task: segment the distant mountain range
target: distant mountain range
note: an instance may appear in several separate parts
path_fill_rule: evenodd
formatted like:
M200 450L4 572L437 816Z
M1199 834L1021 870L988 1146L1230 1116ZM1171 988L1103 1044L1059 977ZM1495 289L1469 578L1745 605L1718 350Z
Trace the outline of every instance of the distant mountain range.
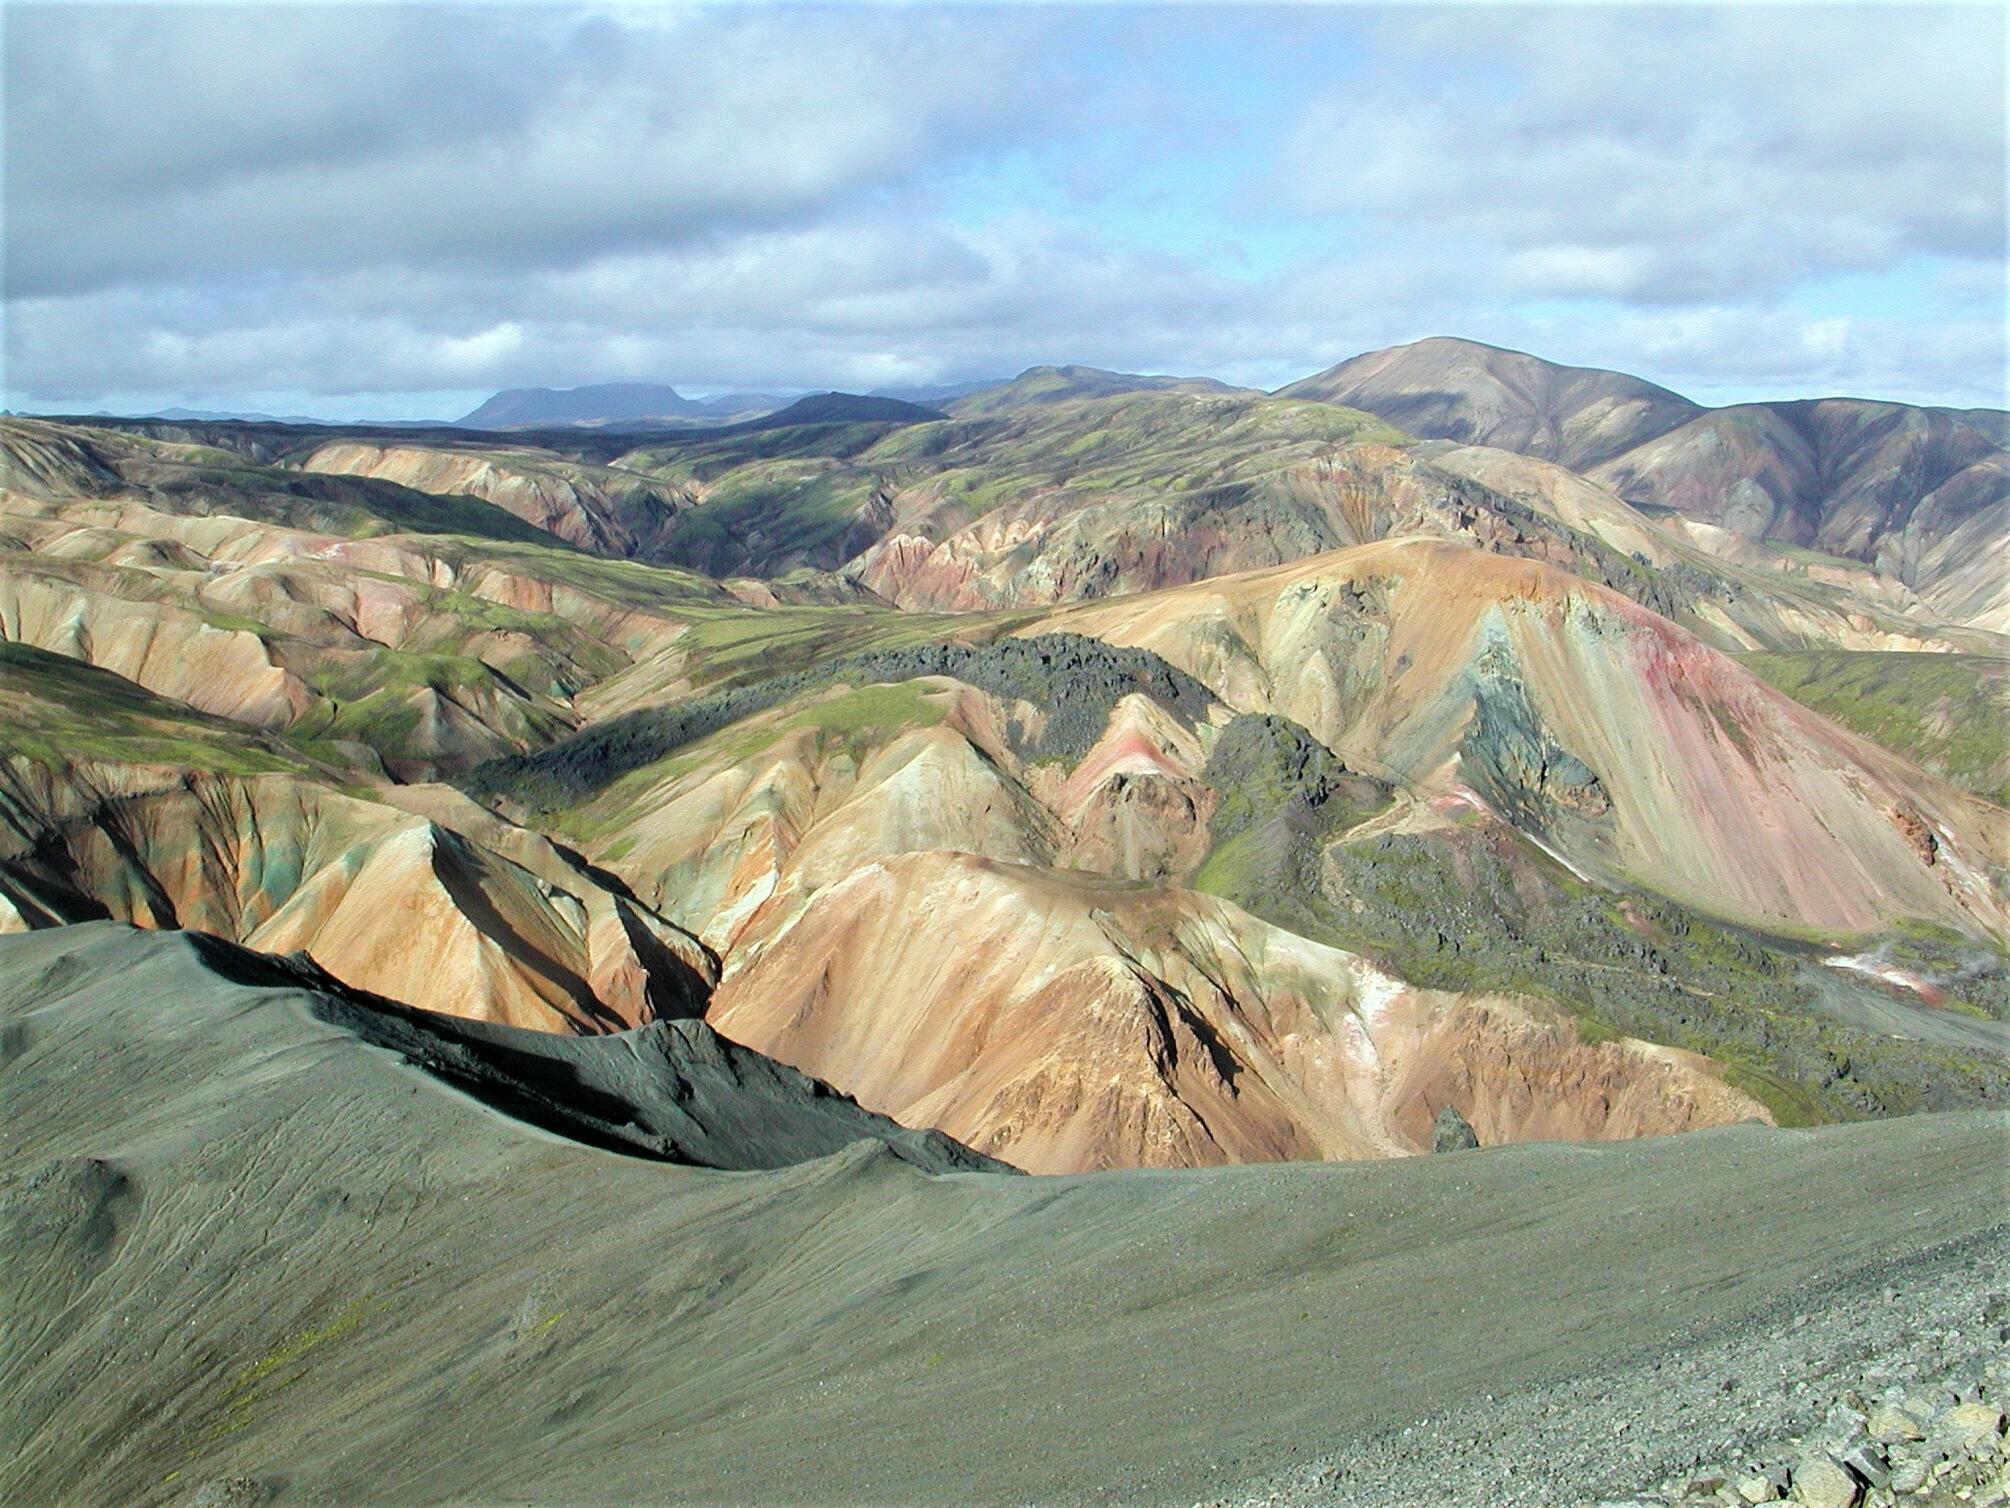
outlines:
M789 397L770 394L730 394L708 399L687 398L672 386L658 384L614 383L566 389L528 388L502 390L456 422L464 428L499 429L566 425L639 426L696 421L727 422L772 411L789 403Z
M1357 357L1280 390L1279 396L1319 400L1368 412L1420 437L1493 447L1561 463L1638 506L1671 510L1703 526L1873 564L1923 590L1934 588L1945 611L1993 623L2010 613L1998 572L1983 565L2010 535L2010 458L2001 445L2009 415L1990 409L1954 410L1844 397L1743 404L1711 409L1634 376L1558 365L1527 354L1457 339L1434 338Z
M783 410L792 398L773 394L733 393L702 400L687 398L672 386L645 384L604 384L570 389L513 389L501 391L457 422L461 427L487 429L589 426L619 429L702 423L739 423ZM1031 367L1016 377L876 389L863 397L935 408L951 408L964 415L1135 392L1168 391L1227 393L1239 390L1210 378L1131 374L1080 365Z
M304 953L349 989L480 1022L588 1037L693 1019L890 1117L1036 1173L1424 1153L1448 1103L1481 1142L1628 1137L1769 1117L1797 1122L2010 1102L2009 756L2000 737L2010 661L2002 456L1970 416L1845 398L1710 410L1636 378L1434 340L1355 360L1276 395L1195 379L1050 365L951 399L816 392L735 422L685 416L497 430L154 420L0 424L0 932L97 919L200 930L270 956ZM528 1059L485 1031L408 1037L428 1059L479 1056L524 1091L575 1084L591 1125L657 1135L592 1062L683 1075L709 1037L681 1032L657 1057ZM1857 559L1833 555L1855 518L1872 527ZM765 1136L788 1105L745 1108Z

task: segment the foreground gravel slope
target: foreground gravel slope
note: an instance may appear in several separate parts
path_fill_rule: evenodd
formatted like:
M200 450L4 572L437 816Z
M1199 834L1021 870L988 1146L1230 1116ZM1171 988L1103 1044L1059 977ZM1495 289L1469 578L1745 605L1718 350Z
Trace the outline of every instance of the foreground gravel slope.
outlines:
M1673 1421L1734 1372L1789 1398L1775 1341L1801 1333L1840 1349L1880 1343L1886 1286L1907 1294L2004 1256L2006 1117L1971 1113L1794 1133L1747 1127L1609 1146L1535 1145L1398 1162L1051 1178L923 1174L873 1143L770 1173L720 1173L651 1163L579 1146L505 1118L313 1014L301 992L222 980L185 938L97 925L0 941L0 1240L0 1502L245 1502L1194 1501L1337 1454L1357 1458L1408 1426L1433 1503L1500 1502L1499 1475L1456 1473L1465 1426L1504 1433L1550 1501L1571 1502L1613 1475L1588 1398ZM1701 1411L1666 1436L1717 1450L1718 1417ZM1645 1490L1664 1457L1646 1450L1619 1473ZM1551 1400L1557 1415L1517 1413L1488 1398Z

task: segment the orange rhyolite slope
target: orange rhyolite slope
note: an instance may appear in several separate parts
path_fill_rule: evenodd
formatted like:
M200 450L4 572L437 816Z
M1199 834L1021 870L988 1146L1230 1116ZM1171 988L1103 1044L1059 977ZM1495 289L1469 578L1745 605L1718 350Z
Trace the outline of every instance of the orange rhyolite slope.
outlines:
M1403 1155L1429 1147L1431 1118L1444 1103L1460 1104L1486 1143L1546 1137L1597 1138L1669 1133L1765 1113L1697 1056L1629 1041L1584 1043L1568 1024L1504 999L1411 989L1353 955L1294 936L1213 897L944 852L923 852L866 864L818 892L807 908L764 933L757 924L729 963L708 1019L721 1033L839 1084L863 1103L912 1125L929 1125L1032 1171Z

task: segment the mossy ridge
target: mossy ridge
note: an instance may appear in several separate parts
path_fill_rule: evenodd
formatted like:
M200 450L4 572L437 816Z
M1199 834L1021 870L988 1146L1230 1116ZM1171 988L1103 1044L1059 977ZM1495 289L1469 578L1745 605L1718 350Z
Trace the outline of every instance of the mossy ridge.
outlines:
M780 712L753 716L698 739L672 755L628 773L593 796L591 805L548 814L552 826L579 842L607 839L631 823L637 807L654 791L703 769L717 772L741 766L804 730L815 735L820 753L841 753L858 766L885 738L942 723L949 711L938 690L919 681L837 687L833 692ZM624 848L618 841L607 848L602 857L619 858Z
M1364 913L1330 907L1335 929L1360 933L1365 944L1419 984L1466 989L1512 988L1549 998L1622 1034L1700 1052L1742 1072L1742 1085L1785 1122L1800 1123L2003 1102L2010 1097L2010 1063L1988 1055L1881 1037L1821 1015L1803 972L1814 956L1808 945L1711 920L1667 900L1642 894L1619 899L1584 885L1538 879L1491 847L1467 843L1461 853L1424 835L1329 849L1326 863L1350 900L1364 900Z
M670 706L646 709L591 726L551 747L525 756L488 761L463 777L463 787L479 799L507 800L533 811L552 812L572 807L732 724L833 684L880 685L946 675L1008 700L1034 703L1046 714L1040 734L1024 741L1026 755L1076 761L1102 734L1117 700L1133 692L1147 695L1190 724L1206 718L1217 704L1202 684L1147 651L1115 647L1080 635L1059 633L1028 638L1004 638L981 646L941 642L865 650L736 687L728 687Z
M1742 654L1739 661L1777 690L1855 732L2000 805L2010 806L2010 660L1985 655L1820 649Z
M320 699L287 729L290 739L321 745L333 740L355 740L367 744L387 760L428 760L431 756L415 745L424 715L416 694L426 691L457 706L520 750L540 746L570 731L574 724L559 710L525 694L522 688L480 659L465 655L380 648L369 653L362 663L311 671L304 677Z
M874 542L878 529L863 517L874 495L932 483L950 505L930 526L937 533L1034 494L1064 486L1089 503L1139 495L1172 497L1254 482L1353 443L1408 445L1410 437L1367 415L1329 405L1244 395L1133 393L1046 405L994 415L869 428L835 425L706 434L648 444L620 457L619 465L669 484L708 492L706 502L681 510L664 528L659 557L719 574L742 571L764 576L795 562L836 568Z
M198 515L232 515L304 530L364 538L391 533L462 536L504 542L568 548L545 531L484 500L470 496L427 493L380 479L295 471L233 458L233 464L200 464L152 459L120 468L146 501L165 512Z
M845 548L876 485L868 472L813 470L808 475L770 474L770 468L755 467L734 475L701 504L684 510L669 528L668 557L720 577L750 566L767 575L794 563L833 569L855 552Z
M244 776L275 772L323 773L322 766L282 740L154 694L112 672L18 642L0 640L0 751L59 770L84 761L153 765Z

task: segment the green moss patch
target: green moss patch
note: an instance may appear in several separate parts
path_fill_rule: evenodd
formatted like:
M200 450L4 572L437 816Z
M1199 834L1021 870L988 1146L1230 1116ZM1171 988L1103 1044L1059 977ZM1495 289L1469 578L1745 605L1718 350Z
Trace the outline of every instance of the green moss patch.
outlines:
M1810 650L1744 654L1741 663L1786 695L1859 734L1998 804L2010 805L2010 660L1981 655Z

